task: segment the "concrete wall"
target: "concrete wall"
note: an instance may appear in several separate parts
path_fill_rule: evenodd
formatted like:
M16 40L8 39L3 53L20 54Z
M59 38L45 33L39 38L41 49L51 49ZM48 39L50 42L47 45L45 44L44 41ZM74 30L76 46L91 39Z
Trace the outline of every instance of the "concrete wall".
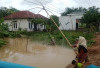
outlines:
M81 19L83 15L70 15L68 16L63 16L59 17L59 21L60 25L59 28L62 30L76 30L76 19Z
M5 20L4 22L6 25L7 23L9 27L9 31L17 31L20 27L22 30L33 31L34 31L34 24L33 22L32 29L29 29L29 21L26 19L14 19L12 20ZM42 31L44 28L45 30L44 25L42 25L38 24L37 27L39 29ZM14 24L16 21L17 24L17 28L14 28Z

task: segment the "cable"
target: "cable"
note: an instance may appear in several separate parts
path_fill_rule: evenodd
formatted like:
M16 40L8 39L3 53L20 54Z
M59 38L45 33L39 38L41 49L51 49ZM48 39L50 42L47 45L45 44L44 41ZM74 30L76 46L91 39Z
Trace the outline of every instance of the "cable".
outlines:
M60 23L63 30L65 29L63 28L62 23L59 21L60 24ZM54 15L52 12L48 10L50 12ZM47 10L47 9L46 9Z
M58 13L58 12L53 10L46 7L48 9L59 14L60 14L62 13Z
M49 9L48 11L54 15ZM64 28L62 27L63 28L64 31ZM39 6L39 8L40 8L40 7ZM47 9L46 8L46 10L47 10ZM52 11L53 11L53 10L52 9ZM62 26L62 23L61 25ZM72 25L72 27L73 27L73 26Z
M48 4L51 5L51 6L61 10L62 12L63 10L61 8L55 7L56 6L50 3ZM56 4L55 2L54 4ZM47 2L48 2L48 1L47 0ZM48 5L47 4L47 6L48 6ZM46 7L46 6L45 5L45 7Z
M25 0L24 1L37 5L39 5L39 4L29 1Z
M33 8L27 10L37 9L35 8L43 9L40 7L35 7Z
M74 50L71 44L64 34L63 33L59 28L58 26L52 18L52 16L51 19L60 32L65 39L69 45L70 46L71 46L77 56L77 54L75 50ZM50 16L49 14L41 2L37 1L38 2L42 5L40 6L43 6L43 8L48 15Z
M25 1L29 3L32 3L38 5L40 4L37 4L30 1L24 0ZM37 7L33 8L29 9L29 10L37 8L41 8L40 7ZM53 10L51 11L58 13L57 11ZM48 7L48 9L49 9L49 8ZM51 10L51 9L50 8L50 10ZM60 14L60 13L59 12L59 14Z
M36 14L38 14L44 9L42 9Z
M63 26L62 28L64 29ZM50 11L49 10L49 12L50 12Z

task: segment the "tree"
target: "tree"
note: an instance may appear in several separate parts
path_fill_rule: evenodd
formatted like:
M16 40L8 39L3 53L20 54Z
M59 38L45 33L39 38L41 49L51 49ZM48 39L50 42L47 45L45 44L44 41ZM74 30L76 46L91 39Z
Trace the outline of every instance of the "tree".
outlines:
M20 11L12 7L8 8L4 7L0 7L0 18L2 18L11 14L15 12L16 12Z
M48 20L47 27L48 29L50 29L50 31L53 31L57 29L57 27L55 25L52 20L53 19L55 22L59 26L60 24L59 24L59 18L56 15L51 15L49 20ZM53 18L51 19L51 18Z
M4 19L2 19L4 18L0 19L0 38L2 38L8 36L9 36L9 32L8 25L3 23Z
M99 26L100 16L99 8L97 8L94 6L92 7L90 7L88 11L84 14L81 20L81 22L86 24L86 27L90 28L91 26L95 26L98 30Z
M87 11L87 9L82 7L78 7L80 8L66 8L64 12L60 14L63 16L67 16L67 14L69 14L73 12L83 12Z
M9 36L8 29L8 25L7 24L3 24L4 19L2 19L4 18L0 19L0 38L4 38L5 36ZM0 40L0 48L2 45L6 45L6 41L2 40Z
M37 31L37 25L39 24L44 25L44 28L46 23L47 23L48 19L46 18L33 18L35 19L30 19L32 25L33 23L35 27L34 28L35 31Z

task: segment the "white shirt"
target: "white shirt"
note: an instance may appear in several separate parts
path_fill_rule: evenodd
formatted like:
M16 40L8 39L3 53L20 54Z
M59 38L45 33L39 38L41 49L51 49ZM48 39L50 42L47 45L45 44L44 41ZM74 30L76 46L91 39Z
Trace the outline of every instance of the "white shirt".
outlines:
M78 46L81 45L85 47L87 50L87 42L85 38L81 36L79 36Z

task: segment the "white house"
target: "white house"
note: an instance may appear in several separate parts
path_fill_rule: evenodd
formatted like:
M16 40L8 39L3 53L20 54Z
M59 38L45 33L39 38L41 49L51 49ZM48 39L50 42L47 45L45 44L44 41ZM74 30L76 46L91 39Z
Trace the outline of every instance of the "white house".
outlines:
M47 18L39 14L35 14L31 12L27 11L20 11L18 12L17 12L5 17L4 20L5 18L4 22L6 25L7 23L9 27L9 31L16 31L20 28L22 30L32 31L37 30L41 30L41 32L44 28L45 30L45 24L44 26L41 21L41 24L37 24L37 22L33 23L32 24L32 19L40 18L44 19L48 19Z
M67 15L68 16L63 16L59 17L59 21L60 25L59 28L62 30L74 30L78 29L80 24L81 24L80 21L80 20L82 17L84 13L85 12L74 12Z

